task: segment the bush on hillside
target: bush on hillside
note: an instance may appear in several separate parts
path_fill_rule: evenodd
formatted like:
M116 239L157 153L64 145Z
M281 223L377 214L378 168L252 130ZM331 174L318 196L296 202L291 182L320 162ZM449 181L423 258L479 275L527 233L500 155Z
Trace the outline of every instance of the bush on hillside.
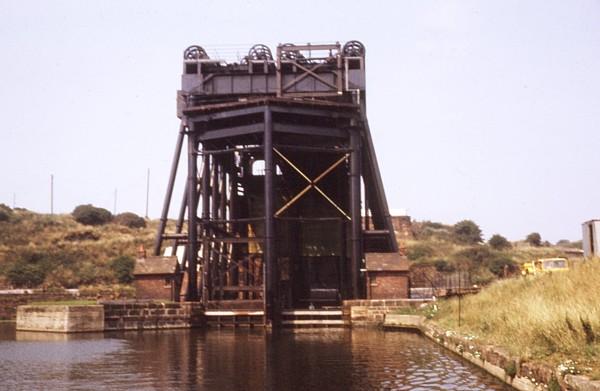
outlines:
M407 256L409 260L416 261L425 259L430 257L434 255L434 249L430 246L426 244L421 243L417 243L408 247L406 251Z
M452 264L447 261L442 259L438 259L433 262L433 264L438 272L447 273L451 273L456 271L456 267Z
M505 250L511 248L511 244L506 238L501 235L497 234L494 234L488 241L488 245L495 250Z
M82 224L89 225L102 225L110 222L112 218L112 214L107 210L103 208L95 207L90 204L85 205L80 205L75 208L72 213L73 218L78 222Z
M526 236L526 242L533 246L538 247L542 245L542 241L541 236L540 234L536 232L533 232Z
M518 266L515 261L508 257L499 256L493 258L489 260L488 269L498 277L505 277L509 276L513 274L518 270Z
M481 230L477 224L470 220L464 220L455 224L453 228L453 240L458 243L463 244L467 244L472 245L477 244L482 242Z
M40 263L31 263L21 260L10 265L6 272L6 276L13 286L19 288L31 288L36 287L43 283L46 277L48 271L44 264Z
M11 218L13 214L13 212L11 208L4 204L0 204L0 222L7 221L9 221Z
M125 226L131 228L146 228L146 221L141 217L131 212L125 212L115 216L113 222L117 224Z
M424 240L434 238L441 240L448 240L451 235L452 227L441 223L428 221L421 222L416 222L412 224L413 231L416 239L420 240Z
M120 283L129 283L133 281L133 272L135 264L135 260L131 257L127 256L120 256L115 258L110 261L110 266L115 276Z
M469 247L454 253L454 258L458 261L465 261L474 265L485 265L488 261L494 257L494 253L488 247L481 245Z

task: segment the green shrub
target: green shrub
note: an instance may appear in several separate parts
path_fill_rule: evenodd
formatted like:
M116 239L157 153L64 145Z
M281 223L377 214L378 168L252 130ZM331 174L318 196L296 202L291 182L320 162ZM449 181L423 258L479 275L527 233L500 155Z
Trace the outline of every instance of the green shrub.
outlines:
M555 376L554 377L553 375L548 384L548 390L551 391L561 391L562 389L559 382L558 381Z
M470 220L464 220L457 223L453 226L453 240L460 244L477 244L482 242L481 234L481 230L477 224Z
M450 273L456 271L456 267L452 264L445 260L441 259L433 261L433 264L438 272L446 272Z
M73 218L78 222L82 224L89 225L102 225L110 222L112 218L112 214L107 210L103 208L95 207L90 204L85 205L80 205L75 208L72 213Z
M6 272L6 276L12 285L19 288L23 287L30 288L36 287L42 284L46 277L48 270L42 263L29 263L22 261L18 261L11 265Z
M131 228L146 228L146 222L143 218L139 216L134 213L126 212L116 215L113 221L114 223L125 226Z
M407 248L406 252L408 259L415 261L424 259L430 257L434 255L434 249L430 246L426 244L421 243L417 243Z
M515 361L511 360L504 366L505 373L508 377L513 378L516 376L517 372L517 366Z
M7 221L9 221L11 218L13 214L13 212L11 208L4 204L0 204L0 222Z
M506 267L509 273L510 274L514 273L517 267L517 265L511 258L503 256L495 256L487 261L487 266L490 271L499 277L504 277L504 270Z
M498 234L494 234L488 241L488 245L492 248L496 250L505 250L511 248L511 244L506 238L501 235Z
M541 236L540 234L536 232L533 232L526 236L526 242L533 246L537 247L541 246L542 242Z
M495 280L496 280L496 276L492 273L491 273L489 269L485 267L480 267L474 269L470 272L471 282L476 285L482 286L490 283Z
M120 256L115 258L110 261L110 266L115 276L120 283L129 283L133 281L133 272L135 264L135 260L131 257L127 256Z
M483 265L487 263L490 259L494 257L493 253L488 247L481 245L466 248L455 253L453 256L457 261L466 261L474 265Z

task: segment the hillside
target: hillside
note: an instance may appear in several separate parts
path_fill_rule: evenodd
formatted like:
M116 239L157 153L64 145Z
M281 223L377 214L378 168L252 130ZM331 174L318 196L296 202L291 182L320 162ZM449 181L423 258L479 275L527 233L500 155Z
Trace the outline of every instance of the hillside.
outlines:
M156 230L157 221L147 221L146 228L132 228L113 222L102 225L84 225L79 223L70 215L52 215L40 214L21 209L11 210L4 206L2 210L4 218L0 218L0 289L12 286L35 287L60 287L71 288L83 285L111 284L117 282L117 277L111 266L111 261L118 256L134 256L140 245L151 248ZM15 282L15 275L23 276L21 280Z
M97 225L87 225L77 222L71 214L57 215L38 214L24 209L12 209L0 204L0 289L10 287L61 287L70 288L85 285L111 284L117 282L117 277L111 265L114 258L121 256L135 256L140 244L151 249L158 221L147 220L143 228L130 228L116 217L111 219L110 212L104 211L108 216L108 223ZM411 235L399 237L400 247L412 262L413 270L423 266L441 273L466 272L472 284L485 285L506 274L518 274L518 264L540 257L565 256L576 263L581 257L573 254L578 243L563 242L563 247L543 243L539 246L533 246L524 241L495 246L481 242L481 234L478 227L473 223L457 227L434 222L414 222L411 227Z
M485 285L500 277L519 275L519 264L539 258L550 257L564 257L575 263L582 261L581 242L560 241L560 245L553 245L547 242L540 242L538 246L525 241L511 242L503 240L483 242L479 228L472 222L452 226L434 222L412 222L412 238L398 238L401 247L411 262L413 271L426 267L434 268L438 273L449 273L460 271L468 275L471 282L478 285Z

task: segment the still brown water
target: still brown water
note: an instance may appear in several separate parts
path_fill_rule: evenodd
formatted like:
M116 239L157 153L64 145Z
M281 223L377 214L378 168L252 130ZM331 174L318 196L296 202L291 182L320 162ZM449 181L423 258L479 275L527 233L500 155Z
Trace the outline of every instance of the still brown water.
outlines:
M74 335L22 332L15 332L14 324L0 323L0 390L320 390L497 390L510 389L488 374L450 354L423 337L409 333L368 330L323 330L267 332L263 330L185 330L132 332Z

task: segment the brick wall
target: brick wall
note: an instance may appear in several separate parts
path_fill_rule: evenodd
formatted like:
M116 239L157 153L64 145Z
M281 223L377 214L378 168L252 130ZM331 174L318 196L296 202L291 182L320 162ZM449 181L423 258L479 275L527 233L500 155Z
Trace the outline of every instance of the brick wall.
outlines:
M105 331L118 330L164 329L198 327L203 325L203 309L200 303L192 303L188 302L180 303L138 302L126 301L128 302L101 302L104 306L105 322Z
M407 299L410 295L410 285L408 273L393 271L368 271L368 297L373 300L384 299Z
M134 282L134 286L136 290L136 297L143 299L166 300L172 300L172 283L167 283L166 279L170 276L161 277L163 276L136 276Z

